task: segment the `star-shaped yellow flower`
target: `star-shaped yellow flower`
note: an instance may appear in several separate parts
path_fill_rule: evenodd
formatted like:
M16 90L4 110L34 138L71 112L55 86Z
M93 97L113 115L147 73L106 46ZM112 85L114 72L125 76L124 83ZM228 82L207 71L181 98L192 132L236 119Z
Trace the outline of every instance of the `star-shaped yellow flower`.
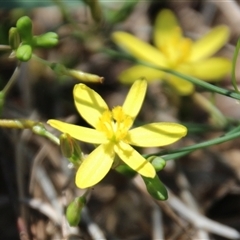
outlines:
M231 61L222 57L209 57L216 53L227 41L229 36L229 31L227 27L222 25L214 28L200 39L194 42L190 39L182 36L182 31L175 16L171 10L164 9L157 16L154 28L153 41L156 47L142 41L129 33L123 32L115 32L112 36L114 42L125 49L131 54L140 60L147 62L156 66L175 70L179 72L199 78L206 81L217 81L231 71ZM187 95L193 92L194 88L193 84L182 79L152 68L141 65L136 65L122 72L119 77L120 81L128 84L141 77L146 77L148 81L159 79L165 80L177 90L180 95Z
M174 142L186 135L187 129L182 125L174 123L153 123L144 125L130 130L143 102L147 88L147 84L146 80L137 80L132 86L122 107L118 106L110 110L105 102L98 93L83 84L79 84L75 85L73 93L76 107L81 116L95 129L79 126L55 120L49 120L48 124L62 132L67 133L78 140L99 145L96 149L87 156L77 171L76 178L76 185L80 188L86 188L94 185L104 178L112 166L116 155L129 166L140 174L147 177L152 178L155 176L155 170L152 165L135 150L131 145L142 147L164 146Z

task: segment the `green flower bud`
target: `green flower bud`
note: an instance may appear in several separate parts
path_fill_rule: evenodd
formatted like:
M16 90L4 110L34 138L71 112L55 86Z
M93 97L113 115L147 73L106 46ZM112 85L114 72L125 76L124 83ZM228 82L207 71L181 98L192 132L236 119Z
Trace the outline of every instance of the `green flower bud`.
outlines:
M13 27L11 29L10 27L9 34L9 45L11 46L12 50L16 50L20 44L20 36L18 31L17 28Z
M32 47L30 45L26 44L19 46L16 52L16 58L21 61L25 62L30 60L32 56Z
M158 200L167 200L168 196L167 190L166 188L159 178L157 174L154 178L149 178L142 176L141 176L143 179L146 186L147 190L151 196Z
M81 212L86 203L86 199L83 195L83 197L78 197L73 200L68 206L66 212L66 218L70 226L77 226L79 224L81 216Z
M151 163L157 172L161 170L166 166L166 162L163 158L156 156L152 156L147 159L150 163L151 161Z
M135 171L127 165L126 164L122 164L115 168L116 171L130 178L134 178L132 177L136 176L137 172Z
M70 160L74 165L74 166L78 167L81 164L82 160L82 152L80 147L77 141L68 134L66 133L65 133L60 136L60 146L63 156L64 156Z
M46 133L47 131L45 127L42 123L36 123L32 126L28 126L32 128L30 129L35 133L41 136L46 136Z
M21 17L18 21L17 20L16 26L23 41L25 43L31 44L32 36L32 22L30 18L26 16Z
M49 48L56 46L58 43L58 34L54 32L49 32L38 36L34 36L33 39L33 43L34 47L38 47Z

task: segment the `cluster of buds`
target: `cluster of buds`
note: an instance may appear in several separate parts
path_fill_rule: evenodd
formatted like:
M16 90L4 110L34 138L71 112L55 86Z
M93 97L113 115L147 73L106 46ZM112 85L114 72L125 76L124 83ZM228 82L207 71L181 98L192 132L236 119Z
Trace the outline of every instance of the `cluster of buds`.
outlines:
M17 20L16 27L12 27L9 32L9 44L14 54L18 60L23 61L25 62L30 60L32 56L32 53L35 48L50 48L56 46L58 43L58 35L54 32L48 32L44 34L36 36L32 34L32 22L30 18L26 16L22 16L18 21Z

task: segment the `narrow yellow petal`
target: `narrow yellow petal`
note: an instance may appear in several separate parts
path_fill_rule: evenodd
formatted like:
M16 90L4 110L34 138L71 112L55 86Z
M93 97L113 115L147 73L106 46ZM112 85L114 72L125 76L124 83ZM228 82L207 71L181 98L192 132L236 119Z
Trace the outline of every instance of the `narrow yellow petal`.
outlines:
M123 142L120 142L114 146L114 149L117 154L123 162L124 162L134 170L138 172L140 174L146 177L153 178L155 178L154 177L156 173L154 167L134 149L128 144L127 144Z
M192 67L192 75L203 80L212 82L214 81L218 81L231 71L232 64L230 60L223 58L219 58L210 58L196 63L191 65Z
M107 141L105 134L94 129L83 127L72 124L67 123L57 120L48 120L48 122L47 123L54 128L64 133L67 133L72 137L81 141L82 141L95 144L99 144L103 143Z
M90 153L80 166L76 174L75 181L77 187L82 188L87 188L92 186L100 182L109 171L113 163L114 157L113 145L109 144L106 145L102 144L102 145L98 146L94 151Z
M122 107L125 114L132 117L134 120L141 108L143 101L144 100L147 88L147 81L143 79L142 80L138 80L134 82L134 83L130 89L128 94L126 98Z
M180 38L182 34L181 29L179 26L178 22L174 14L171 10L165 9L164 9L157 15L154 26L154 34L153 38L154 40L154 44L160 49L170 42L171 43L173 39Z
M194 85L191 83L181 78L177 77L174 76L169 74L165 79L178 93L179 95L184 96L190 95L194 90ZM188 74L186 73L185 73L186 75Z
M76 84L74 88L73 92L75 104L77 109L80 114L91 126L96 127L97 124L104 111L108 110L108 107L106 103L99 94L95 92L95 91L88 87L84 84Z
M216 53L219 49L223 47L228 40L229 36L229 31L228 27L222 25L214 28L200 39L193 43L192 48L192 50L189 58L189 62L198 61L209 57Z
M127 51L135 57L141 60L143 60L149 62L158 66L166 67L166 59L164 55L156 48L147 43L144 42L132 35L128 33L124 32L114 32L112 36L114 42L121 47Z
M148 67L141 65L136 65L134 66L129 68L121 73L118 78L119 78L122 83L133 83L136 79L143 78L147 78L145 79L149 82L154 80L161 79L165 74L164 72Z
M186 135L187 131L186 127L182 125L175 123L170 123L162 122L160 123L153 123L149 124L133 129L129 131L127 139L129 143L129 144L142 147L146 147L163 146L168 145L175 142Z

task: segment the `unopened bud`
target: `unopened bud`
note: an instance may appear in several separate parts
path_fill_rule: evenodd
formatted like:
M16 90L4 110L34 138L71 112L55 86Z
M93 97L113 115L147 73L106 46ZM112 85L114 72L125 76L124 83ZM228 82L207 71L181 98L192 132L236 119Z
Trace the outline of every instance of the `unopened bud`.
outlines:
M147 190L151 196L158 200L163 200L161 201L167 200L168 196L168 193L166 188L159 178L157 174L156 174L154 178L146 178L148 177L141 176L144 181L144 182L146 186Z
M70 69L66 68L64 65L57 63L52 63L50 67L56 74L61 75L69 76L77 79L82 82L103 83L104 78L97 75L84 72L78 70Z
M104 79L104 78L97 75L84 72L77 70L67 69L67 71L65 75L67 75L75 78L81 81L81 82L85 82L102 83Z
M66 218L70 226L77 226L79 224L81 217L81 212L86 203L86 199L84 195L83 197L78 197L73 200L68 206L66 212Z
M54 32L48 32L46 33L38 36L34 36L33 39L33 43L34 47L38 47L49 48L56 46L58 43L58 34Z
M32 56L32 47L30 45L26 44L19 46L16 52L16 58L21 61L25 62L30 60Z
M155 169L156 171L157 172L161 170L166 166L166 162L163 158L156 156L152 156L146 159L150 162L151 162L151 163Z
M71 163L72 163L77 167L81 164L82 160L82 152L80 147L77 141L68 134L66 133L65 133L60 136L60 146L63 156L69 159Z
M126 164L122 164L115 168L116 171L130 178L132 178L138 173L135 171L127 165Z
M26 43L31 44L32 36L32 22L30 18L26 16L21 17L18 21L17 20L16 26L18 30L20 35L23 42Z
M20 43L20 36L18 31L17 28L13 27L11 29L10 27L9 34L9 44L12 50L16 50L18 47Z

